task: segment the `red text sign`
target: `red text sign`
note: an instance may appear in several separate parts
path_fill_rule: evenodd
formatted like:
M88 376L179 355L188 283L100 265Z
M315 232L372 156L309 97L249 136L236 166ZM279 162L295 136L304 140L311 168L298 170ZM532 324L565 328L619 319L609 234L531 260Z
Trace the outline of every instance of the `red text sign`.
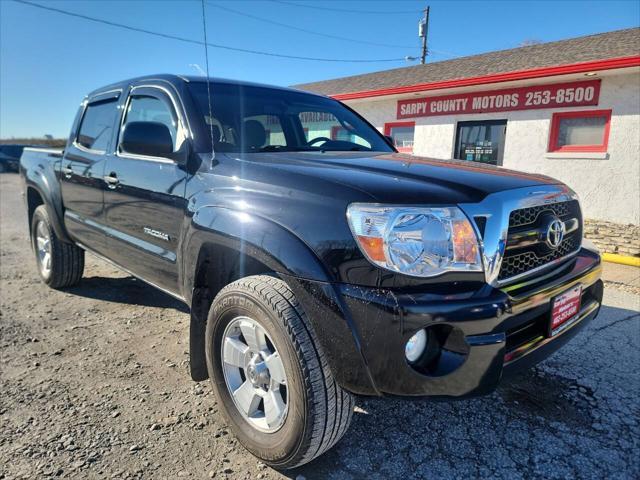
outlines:
M443 115L467 114L561 107L568 107L597 105L599 100L600 80L589 80L573 82L528 87L524 87L423 98L402 100L398 101L397 108L397 119Z
M581 298L582 288L580 284L570 290L555 298L553 301L551 317L551 334L554 335L559 327L579 314L581 305Z

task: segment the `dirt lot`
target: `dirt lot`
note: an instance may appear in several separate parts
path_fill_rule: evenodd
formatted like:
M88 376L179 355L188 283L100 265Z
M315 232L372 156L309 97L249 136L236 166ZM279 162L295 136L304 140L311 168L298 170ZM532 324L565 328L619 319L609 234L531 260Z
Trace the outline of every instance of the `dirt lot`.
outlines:
M261 464L238 444L225 426L208 383L193 384L188 375L188 312L180 303L89 255L82 285L64 292L50 290L39 281L27 238L26 222L16 174L0 175L0 479L27 478L283 478L281 474ZM350 432L331 452L297 471L286 472L287 477L346 479L433 478L640 478L640 307L638 294L619 288L616 282L607 287L604 309L587 331L546 362L488 397L451 403L410 402L360 399Z

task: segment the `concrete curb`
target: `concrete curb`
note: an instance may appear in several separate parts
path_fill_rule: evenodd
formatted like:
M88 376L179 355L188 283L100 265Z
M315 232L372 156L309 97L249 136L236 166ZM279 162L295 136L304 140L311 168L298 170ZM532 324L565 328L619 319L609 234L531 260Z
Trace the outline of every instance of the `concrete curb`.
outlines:
M602 257L603 261L636 267L640 267L640 257L634 257L615 254L607 253L602 253Z

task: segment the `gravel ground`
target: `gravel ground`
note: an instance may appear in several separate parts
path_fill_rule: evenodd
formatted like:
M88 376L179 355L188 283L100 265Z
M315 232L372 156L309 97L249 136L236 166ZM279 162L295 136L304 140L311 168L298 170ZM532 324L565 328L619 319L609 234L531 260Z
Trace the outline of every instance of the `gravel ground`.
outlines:
M25 217L16 174L0 175L0 478L285 478L282 474L261 464L237 443L226 427L208 383L193 383L188 376L188 312L180 303L89 255L82 285L64 292L48 289L39 281L27 238ZM640 478L640 338L639 296L616 288L607 288L604 309L588 330L544 363L487 397L451 403L359 399L351 430L332 451L303 468L285 473L286 478L375 479L406 478Z

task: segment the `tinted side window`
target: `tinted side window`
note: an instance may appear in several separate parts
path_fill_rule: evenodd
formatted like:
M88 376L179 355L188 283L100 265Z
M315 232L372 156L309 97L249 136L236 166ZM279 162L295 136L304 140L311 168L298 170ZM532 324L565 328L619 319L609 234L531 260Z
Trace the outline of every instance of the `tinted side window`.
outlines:
M125 120L125 124L132 122L157 122L166 125L169 129L174 146L176 145L177 127L177 121L175 115L170 107L164 102L157 98L149 96L133 96L130 101Z
M81 123L77 139L78 143L86 148L106 152L117 112L117 102L114 100L107 101L94 103L87 106Z

